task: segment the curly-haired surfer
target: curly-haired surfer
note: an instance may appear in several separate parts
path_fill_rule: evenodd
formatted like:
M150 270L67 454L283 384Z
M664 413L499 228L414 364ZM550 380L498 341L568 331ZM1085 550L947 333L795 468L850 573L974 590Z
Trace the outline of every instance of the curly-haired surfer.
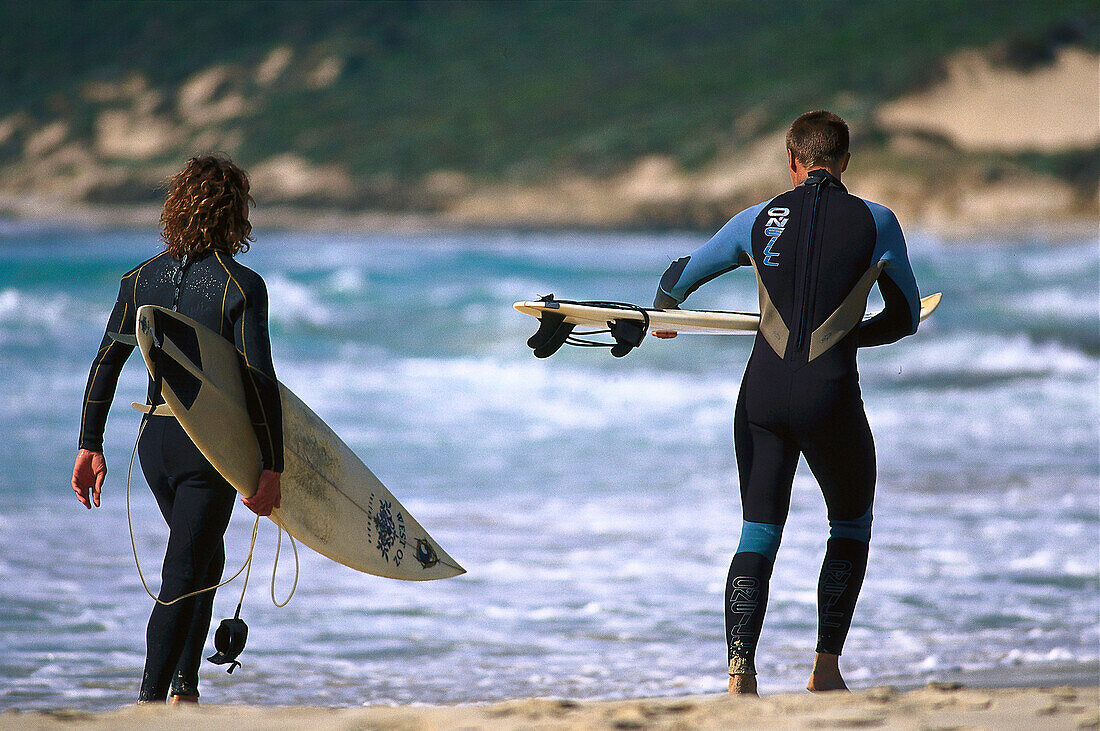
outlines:
M194 158L172 179L160 221L166 249L125 274L99 350L91 365L81 418L79 446L71 485L79 501L88 508L98 506L107 469L103 453L103 432L121 369L134 348L135 316L138 306L153 304L172 308L199 321L235 344L241 359L250 412L264 462L257 491L243 503L261 516L280 506L280 475L283 466L281 404L271 357L267 321L267 291L261 276L233 260L234 255L248 250L252 225L248 222L249 180L227 157L208 155ZM224 566L223 538L237 493L201 454L160 401L155 382L149 381L149 413L138 447L142 469L170 530L163 566L159 600L166 602L218 583ZM147 655L139 702L189 702L198 700L198 670L210 623L214 592L209 591L179 602L154 605L147 628Z

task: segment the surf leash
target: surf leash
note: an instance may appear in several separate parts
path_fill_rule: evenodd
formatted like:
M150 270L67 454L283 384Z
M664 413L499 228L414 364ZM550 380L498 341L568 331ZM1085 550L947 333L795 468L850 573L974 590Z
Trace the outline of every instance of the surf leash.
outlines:
M260 516L256 514L251 533L249 550L246 560L239 570L227 579L215 585L187 593L169 601L165 601L156 596L151 590L144 575L138 554L132 520L131 495L132 472L140 439L148 422L148 418L143 418L132 452L127 473L126 488L126 500L128 524L133 554L140 579L147 594L160 605L169 606L185 599L207 592L214 591L228 584L245 572L245 579L238 607L238 614L245 595L257 537ZM288 532L295 557L295 578L287 599L281 603L276 599L275 592L276 575L281 549L282 526L277 524L279 529L276 552L273 564L271 584L271 597L274 605L281 608L287 605L295 593L300 573L299 556L294 538Z
M575 324L565 322L565 315L544 311L539 317L540 325L537 331L527 342L537 358L546 358L553 354L564 344L580 347L608 347L614 357L623 357L640 344L650 326L649 312L643 307L630 303L594 300L589 301L560 300L550 294L540 297L540 302L590 306L641 313L642 322L631 319L612 319L608 321L608 328L574 332ZM591 340L589 336L610 334L614 341Z

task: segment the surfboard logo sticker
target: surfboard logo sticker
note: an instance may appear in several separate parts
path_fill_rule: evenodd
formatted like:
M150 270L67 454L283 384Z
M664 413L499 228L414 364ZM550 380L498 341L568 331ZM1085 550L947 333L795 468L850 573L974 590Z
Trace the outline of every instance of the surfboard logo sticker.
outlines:
M377 542L377 549L382 553L384 557L388 558L388 553L396 541L396 529L392 511L392 502L380 499L378 510L375 514L373 520L378 535Z
M416 549L416 557L419 563L426 569L435 566L438 562L438 557L435 551L426 539L418 539Z
M377 532L377 549L385 560L391 560L390 552L395 546L399 546L393 553L392 560L395 566L400 566L404 555L403 548L406 544L406 529L403 513L393 511L393 505L391 501L379 499L378 504L379 506L373 517L374 526Z
M152 337L154 333L148 317L143 313L138 319L139 327L142 333Z

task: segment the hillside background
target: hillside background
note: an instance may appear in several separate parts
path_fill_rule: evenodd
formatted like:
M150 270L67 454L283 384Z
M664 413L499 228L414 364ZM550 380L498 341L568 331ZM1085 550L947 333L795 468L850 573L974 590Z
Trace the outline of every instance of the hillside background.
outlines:
M165 178L196 152L224 150L251 172L259 224L378 226L716 227L738 210L788 186L781 140L785 127L801 111L827 107L846 117L853 129L853 162L846 180L855 193L892 205L906 224L972 232L1083 222L1095 230L1100 159L1099 10L1094 0L1005 1L627 2L100 2L0 3L0 217L150 223Z

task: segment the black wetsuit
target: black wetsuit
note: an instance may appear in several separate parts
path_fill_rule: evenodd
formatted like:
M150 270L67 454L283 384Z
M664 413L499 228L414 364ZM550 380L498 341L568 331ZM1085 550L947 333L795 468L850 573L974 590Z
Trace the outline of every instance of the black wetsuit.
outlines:
M225 253L208 251L181 263L165 251L123 275L118 297L97 356L93 361L84 400L79 447L102 453L103 432L121 368L133 350L136 308L152 303L178 310L226 337L239 351L249 410L260 447L264 469L282 472L282 438L281 405L270 352L267 322L267 290L261 277ZM158 598L165 602L219 582L224 564L223 536L235 502L235 491L206 460L172 417L150 416L138 444L142 468L170 530ZM147 628L147 658L140 694L141 701L163 700L169 695L197 695L198 670L210 623L214 592L210 591L170 605L155 604ZM148 392L151 403L159 394L151 378Z
M799 455L804 455L824 494L831 529L818 588L819 612L818 652L841 654L866 567L876 472L874 446L861 398L856 362L856 347L889 343L916 331L919 315L919 296L898 222L889 209L849 194L840 182L823 170L814 170L803 184L777 197L741 212L698 251L673 263L663 275L654 306L675 307L704 282L747 263L756 270L762 319L736 405L734 431L744 521L739 546L731 564L724 598L730 673L755 673L754 658L766 607L769 580L789 508L793 478ZM877 282L887 307L869 321L862 321L869 289Z

